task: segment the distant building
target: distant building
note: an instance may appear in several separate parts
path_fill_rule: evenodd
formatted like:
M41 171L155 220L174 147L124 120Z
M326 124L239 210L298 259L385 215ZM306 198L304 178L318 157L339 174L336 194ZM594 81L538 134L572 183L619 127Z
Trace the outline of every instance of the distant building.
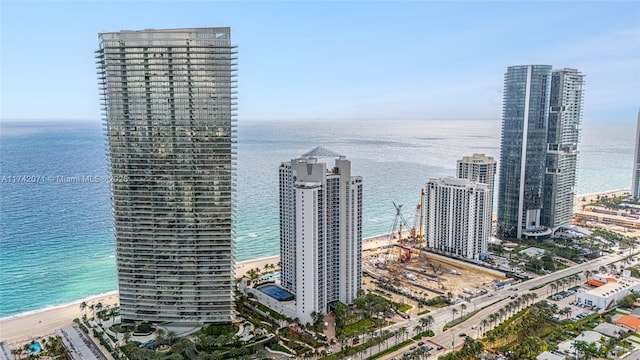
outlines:
M490 206L489 185L451 177L441 179L430 179L426 185L425 204L425 236L426 244L429 248L450 254L477 260L480 254L486 252L490 232L486 229L491 227L490 217L485 216Z
M5 341L1 341L3 342L0 342L0 360L14 360L14 357L8 345Z
M555 230L562 226L570 226L573 217L574 205L576 195L575 191L577 168L578 146L582 119L584 75L574 69L562 69L553 71L551 80L550 107L547 131L547 141L546 158L543 193L543 202L541 224Z
M351 175L351 162L344 157L320 146L297 158L280 165L280 206L281 274L281 286L296 295L296 307L298 316L303 323L311 322L311 312L326 313L328 304L337 301L347 304L352 304L360 289L362 272L362 177ZM333 168L322 162L320 158L335 158Z
M231 43L230 28L186 28L165 30L124 31L99 34L100 44L96 55L110 168L112 177L111 191L121 316L124 321L146 321L196 327L206 323L228 323L234 321L234 250L233 227L236 143L235 136L235 47Z
M520 238L528 231L539 231L542 225L543 187L544 182L547 141L547 131L552 71L552 65L524 65L509 67L505 75L503 105L500 165L498 192L498 235L509 238Z
M624 328L613 324L607 323L599 323L593 330L609 337L617 338L618 339L625 335L628 331Z
M457 161L456 174L457 178L469 180L473 182L487 184L487 193L488 207L485 211L485 223L490 225L485 227L486 235L485 233L486 239L490 239L492 232L493 203L494 197L494 188L496 169L496 162L493 157L487 156L484 154L477 154L477 153L470 156L465 156L460 160Z
M547 351L545 351L537 356L535 360L565 360L567 357L558 353Z
M498 235L507 238L546 238L560 227L570 225L573 216L579 136L582 116L584 75L574 69L562 69L553 71L550 65L526 65L508 67L505 77L498 200Z
M635 200L640 200L640 112L639 110L638 115L636 131L635 157L633 166L632 183L632 195Z
M626 277L615 278L603 276L596 276L589 280L588 284L596 287L587 291L577 293L576 295L578 304L583 304L587 306L593 306L599 309L599 311L604 311L608 310L632 291L636 292L640 291L640 280L634 278Z
M534 247L529 247L529 248L519 251L519 254L524 255L530 256L530 257L538 259L542 257L545 253L545 250L540 248Z
M630 315L623 315L621 316L615 320L615 324L633 331L634 332L639 332L640 330L640 319L634 316Z

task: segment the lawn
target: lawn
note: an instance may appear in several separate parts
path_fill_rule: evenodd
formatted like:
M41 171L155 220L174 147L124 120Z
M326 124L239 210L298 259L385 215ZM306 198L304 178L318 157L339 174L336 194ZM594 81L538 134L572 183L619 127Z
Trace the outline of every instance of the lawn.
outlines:
M356 332L364 330L368 329L373 326L373 324L372 320L368 319L363 319L353 324L347 325L344 330L344 334L345 336L349 336L353 333L358 333Z

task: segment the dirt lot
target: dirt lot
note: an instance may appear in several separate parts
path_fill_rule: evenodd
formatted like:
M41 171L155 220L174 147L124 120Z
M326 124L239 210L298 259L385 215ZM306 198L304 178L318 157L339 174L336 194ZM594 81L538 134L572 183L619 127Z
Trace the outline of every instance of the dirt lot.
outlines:
M469 293L464 293L465 289L474 294L483 289L493 291L492 283L496 279L502 279L496 275L473 268L462 262L451 259L442 259L433 255L424 253L420 257L415 250L409 262L401 263L397 260L400 256L400 248L395 247L389 256L387 249L372 249L363 254L364 269L369 271L380 280L390 279L392 285L397 288L404 289L415 296L420 297L432 298L441 294L446 296L449 291L454 299L461 295L468 298ZM364 276L364 289L374 290L377 286L372 283L373 277ZM403 295L392 294L393 300L405 302Z

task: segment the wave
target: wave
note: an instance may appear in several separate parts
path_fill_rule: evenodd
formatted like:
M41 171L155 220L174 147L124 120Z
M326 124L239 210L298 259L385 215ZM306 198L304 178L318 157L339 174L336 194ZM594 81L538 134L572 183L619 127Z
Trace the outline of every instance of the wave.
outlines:
M70 306L75 305L79 306L82 302L88 302L95 299L107 296L115 295L119 294L117 290L109 292L88 296L79 300L74 301L61 304L54 305L50 305L40 309L28 311L0 318L0 322L6 320L11 319L20 318L31 315L54 309L58 309L63 308Z

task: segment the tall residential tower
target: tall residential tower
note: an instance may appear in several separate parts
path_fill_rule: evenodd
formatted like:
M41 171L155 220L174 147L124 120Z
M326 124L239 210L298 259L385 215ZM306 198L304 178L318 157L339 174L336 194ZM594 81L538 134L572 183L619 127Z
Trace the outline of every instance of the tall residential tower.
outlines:
M633 167L632 182L632 195L635 200L640 200L640 112L639 110L638 115L636 133L636 140L635 155Z
M471 259L479 259L481 253L487 252L487 245L491 228L491 220L487 213L490 207L491 200L489 196L489 185L468 180L450 177L440 179L430 179L426 185L425 204L425 236L427 248Z
M551 65L527 65L509 67L505 75L504 88L500 167L498 194L498 233L504 237L521 238L524 232L540 230L543 201L543 189L547 141L547 132L552 70Z
M96 54L104 121L111 171L114 181L111 186L121 318L126 321L146 321L184 325L231 322L234 318L234 240L233 231L235 156L235 46L231 45L230 28L199 28L189 29L126 31L99 34L100 46Z
M326 314L328 304L337 301L347 304L352 304L360 289L362 268L362 178L358 176L351 176L351 163L343 156L321 147L317 147L298 158L281 164L280 169L280 216L281 284L284 288L296 294L296 309L298 316L303 323L312 322L311 313ZM333 168L322 162L320 158L335 158Z
M541 224L555 230L561 226L569 226L573 217L577 168L578 146L582 116L584 75L574 69L563 69L553 71L551 81L550 106L547 135L547 148L543 194L543 208Z
M473 156L465 156L460 160L457 161L457 167L456 172L457 178L466 179L473 182L487 184L487 203L484 212L485 217L484 222L484 227L485 233L482 247L482 252L487 252L488 242L492 234L493 205L494 195L494 188L496 169L496 162L493 157L487 156L484 154L473 154Z

